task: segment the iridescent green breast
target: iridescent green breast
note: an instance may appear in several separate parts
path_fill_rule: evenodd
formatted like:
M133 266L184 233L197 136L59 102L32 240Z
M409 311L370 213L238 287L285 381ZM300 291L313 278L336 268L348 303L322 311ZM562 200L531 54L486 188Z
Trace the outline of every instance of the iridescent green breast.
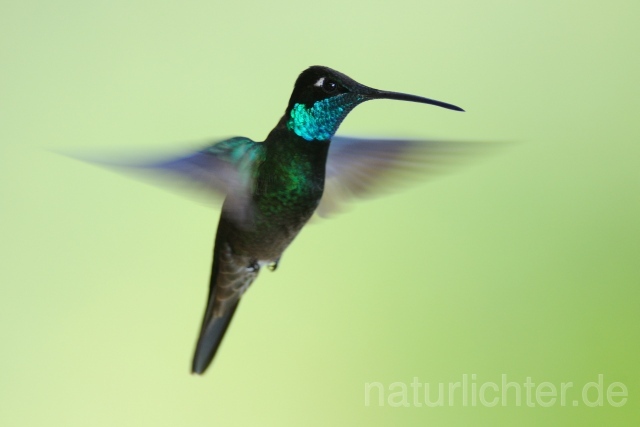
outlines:
M329 145L328 141L311 144L301 140L296 136L292 136L267 145L268 154L264 162L259 166L255 198L257 208L264 217L276 223L287 221L307 220L316 208L322 196L324 186L325 164Z

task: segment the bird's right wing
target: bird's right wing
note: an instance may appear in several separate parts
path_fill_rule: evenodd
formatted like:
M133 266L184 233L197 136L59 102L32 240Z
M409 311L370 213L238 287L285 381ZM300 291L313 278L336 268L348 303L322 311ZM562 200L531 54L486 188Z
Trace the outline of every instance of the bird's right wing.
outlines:
M208 197L213 196L218 199L230 194L240 194L249 192L254 167L262 158L264 154L263 145L244 137L235 137L212 144L200 150L187 154L156 160L145 158L117 160L107 160L101 157L72 154L72 157L113 170L166 186L189 190Z

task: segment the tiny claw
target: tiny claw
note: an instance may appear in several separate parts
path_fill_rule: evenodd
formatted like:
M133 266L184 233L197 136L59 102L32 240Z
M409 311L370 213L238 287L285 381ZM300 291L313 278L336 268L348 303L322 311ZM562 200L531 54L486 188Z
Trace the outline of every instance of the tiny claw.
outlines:
M267 267L271 272L276 271L277 267L278 267L279 259L275 261L268 264Z

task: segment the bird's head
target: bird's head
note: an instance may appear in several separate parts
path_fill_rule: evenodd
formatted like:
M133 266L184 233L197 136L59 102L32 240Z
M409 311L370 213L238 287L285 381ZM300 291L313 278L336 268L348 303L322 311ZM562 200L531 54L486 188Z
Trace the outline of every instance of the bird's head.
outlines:
M342 121L351 110L362 102L374 99L392 99L430 104L458 111L465 111L457 106L426 98L408 94L379 90L361 84L347 76L330 68L322 66L312 66L301 73L296 82L285 115L287 119L287 128L306 140L311 141L315 140L324 141L328 140L334 135Z

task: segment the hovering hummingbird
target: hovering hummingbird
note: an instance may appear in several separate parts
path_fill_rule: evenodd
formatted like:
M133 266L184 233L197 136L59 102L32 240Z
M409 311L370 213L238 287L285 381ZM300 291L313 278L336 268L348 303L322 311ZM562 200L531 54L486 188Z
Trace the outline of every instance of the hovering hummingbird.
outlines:
M218 142L198 152L179 158L137 166L149 170L177 174L225 197L215 240L208 299L192 364L193 373L202 374L212 361L242 297L264 266L275 271L284 251L315 212L324 215L336 210L339 205L351 197L363 195L395 170L400 174L412 170L432 169L458 155L462 144L436 141L420 141L401 139L361 139L334 136L342 121L353 108L367 100L388 99L429 104L457 111L465 111L454 105L414 95L375 89L361 84L341 73L325 66L312 66L301 73L298 77L284 115L262 143L243 137L236 137Z

